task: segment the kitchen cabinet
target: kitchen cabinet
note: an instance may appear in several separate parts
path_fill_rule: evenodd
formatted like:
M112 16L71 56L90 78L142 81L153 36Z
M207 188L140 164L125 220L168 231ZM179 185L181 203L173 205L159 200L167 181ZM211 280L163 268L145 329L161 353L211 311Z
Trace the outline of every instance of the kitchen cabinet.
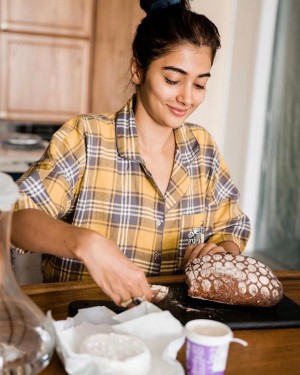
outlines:
M0 54L1 58L0 71L0 119L39 122L61 122L79 113L88 112L90 108L91 90L91 51L94 33L93 29L94 25L95 0L0 0Z
M77 37L90 37L92 32L93 0L4 0L0 1L1 6L0 10L1 24L1 30L17 32L41 33Z
M1 64L1 86L0 90L1 108L0 116L5 119L12 120L43 121L54 122L66 119L78 112L86 112L88 108L89 89L88 85L89 77L89 62L90 54L88 42L80 39L71 39L62 37L58 39L52 36L46 36L8 33L4 33L1 37L1 55L6 57Z
M133 90L129 83L130 73L131 44L136 27L145 14L140 8L139 0L0 0L0 52L1 56L0 73L0 120L33 123L60 123L80 113L93 112L106 112L118 110L131 95Z
M146 14L141 10L138 0L97 0L95 31L94 54L91 111L95 113L104 112L110 112L120 109L125 103L127 99L131 96L133 89L129 83L130 79L130 74L129 70L131 55L131 45L136 28L139 23Z

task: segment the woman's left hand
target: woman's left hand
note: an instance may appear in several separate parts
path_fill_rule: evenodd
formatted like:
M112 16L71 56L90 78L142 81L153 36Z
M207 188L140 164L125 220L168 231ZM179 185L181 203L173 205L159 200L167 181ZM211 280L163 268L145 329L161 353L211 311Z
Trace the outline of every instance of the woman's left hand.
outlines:
M214 243L200 243L202 244L190 245L188 246L185 252L185 253L183 261L184 266L191 262L195 259L201 256L208 254L222 253L226 253L226 251L224 247L216 244Z
M213 243L204 243L193 245L189 245L186 249L186 250L183 261L184 266L191 262L198 257L203 256L208 254L225 253L240 254L240 251L241 252L239 247L235 242L231 241L224 241L217 244Z

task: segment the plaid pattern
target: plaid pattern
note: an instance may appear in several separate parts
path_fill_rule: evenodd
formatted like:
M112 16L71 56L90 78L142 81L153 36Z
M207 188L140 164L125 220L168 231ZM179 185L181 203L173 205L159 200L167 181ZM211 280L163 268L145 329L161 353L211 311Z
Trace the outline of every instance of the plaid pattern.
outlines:
M202 127L187 123L175 130L176 148L174 165L168 188L164 196L160 192L141 158L131 99L124 108L116 114L92 115L81 115L64 124L54 135L42 159L31 166L18 182L22 195L15 207L16 211L25 208L38 208L52 216L77 226L89 228L114 241L125 255L143 269L148 276L176 274L183 272L182 259L189 240L188 235L195 227L204 225L205 233L205 241L217 243L224 240L234 241L243 250L250 233L249 220L237 205L238 192L229 176L227 169L214 141L206 130ZM46 281L79 280L90 276L82 263L76 260L57 257L44 254L44 276Z

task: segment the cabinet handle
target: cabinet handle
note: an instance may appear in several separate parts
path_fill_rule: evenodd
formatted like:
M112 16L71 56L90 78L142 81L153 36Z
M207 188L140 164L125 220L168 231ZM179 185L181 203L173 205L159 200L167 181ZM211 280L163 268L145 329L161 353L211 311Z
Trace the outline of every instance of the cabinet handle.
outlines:
M0 25L0 29L3 31L10 29L9 28L9 24L5 22L2 22Z

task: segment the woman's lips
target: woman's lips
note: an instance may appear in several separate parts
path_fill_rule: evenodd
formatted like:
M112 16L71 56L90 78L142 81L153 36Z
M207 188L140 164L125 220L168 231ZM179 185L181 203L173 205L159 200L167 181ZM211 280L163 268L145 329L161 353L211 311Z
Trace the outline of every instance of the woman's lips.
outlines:
M187 109L181 109L169 106L168 107L173 114L179 117L182 117L186 115L187 111Z

